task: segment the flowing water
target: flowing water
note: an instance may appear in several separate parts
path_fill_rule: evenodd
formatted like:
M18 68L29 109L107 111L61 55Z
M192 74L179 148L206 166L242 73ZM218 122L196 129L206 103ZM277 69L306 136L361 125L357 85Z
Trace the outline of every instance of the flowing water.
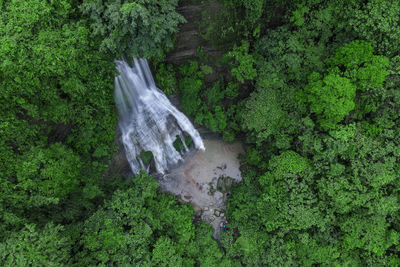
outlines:
M125 60L119 60L115 61L116 67L120 74L115 79L115 99L120 116L119 126L122 134L122 140L125 150L127 159L133 172L136 173L141 169L148 169L143 163L139 156L142 151L151 151L153 155L156 169L159 173L164 174L170 167L175 166L182 160L182 155L174 148L173 144L176 138L180 138L186 148L184 137L185 133L192 138L195 148L204 150L204 144L198 132L187 117L175 107L171 103L164 93L156 86L146 59L134 59L131 67Z

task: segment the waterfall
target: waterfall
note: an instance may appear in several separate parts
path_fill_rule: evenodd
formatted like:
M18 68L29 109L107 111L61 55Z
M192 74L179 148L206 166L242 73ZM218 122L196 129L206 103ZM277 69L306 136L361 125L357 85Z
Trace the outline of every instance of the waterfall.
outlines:
M156 86L146 59L134 59L132 68L125 60L116 60L115 63L120 75L115 78L115 100L120 116L119 126L122 134L122 141L126 152L126 156L134 174L145 167L139 156L142 151L151 151L154 157L155 166L158 173L163 174L172 166L177 164L182 158L181 154L174 148L173 144L178 135L186 148L183 136L184 132L192 138L195 148L205 150L204 145L199 133L193 126L189 119L175 107L171 103L164 93Z

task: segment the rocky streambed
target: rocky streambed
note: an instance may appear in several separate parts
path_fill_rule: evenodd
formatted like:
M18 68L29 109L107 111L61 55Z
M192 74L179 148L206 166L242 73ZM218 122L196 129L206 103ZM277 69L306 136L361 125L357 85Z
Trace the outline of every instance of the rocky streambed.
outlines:
M211 224L215 230L214 237L218 238L220 229L227 223L224 212L226 207L225 202L231 185L241 181L239 155L244 153L243 146L239 143L227 143L220 140L204 140L206 151L192 151L187 154L182 164L165 175L156 177L156 179L164 191L171 193L179 197L182 201L191 203L194 207L196 215L205 221Z

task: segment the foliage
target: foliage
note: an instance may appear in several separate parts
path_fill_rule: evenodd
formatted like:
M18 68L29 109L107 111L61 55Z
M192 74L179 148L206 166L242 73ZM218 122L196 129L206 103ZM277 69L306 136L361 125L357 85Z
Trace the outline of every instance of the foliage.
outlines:
M243 41L240 47L234 46L233 50L226 54L226 58L233 61L231 68L231 73L240 83L244 83L245 80L253 80L257 75L256 69L252 68L255 61L253 56L249 52L249 44L247 41Z
M375 1L316 1L299 2L287 10L287 24L267 31L254 44L257 74L255 81L255 89L246 100L242 115L243 129L247 135L248 146L246 160L242 169L243 181L233 189L226 211L232 230L225 232L221 241L229 257L237 259L242 265L292 266L395 266L399 264L398 258L400 227L396 213L399 208L398 158L399 152L398 104L399 96L398 59L390 56L398 47L385 45L390 38L396 44L396 27L389 26L397 23L397 15L386 19L384 14L397 12L398 2L392 1L385 2L382 6L397 5L385 10Z
M299 27L304 25L305 21L304 15L308 13L310 9L308 8L310 7L303 5L305 4L297 4L296 8L293 12L292 10L292 15L290 18L290 22L292 22L295 26Z
M125 190L116 192L111 200L85 221L80 241L83 250L77 253L76 260L78 265L115 265L168 266L186 266L201 262L207 257L212 263L223 259L223 255L211 235L211 229L203 226L197 230L192 223L193 209L187 205L180 205L174 197L157 191L158 184L150 177L142 173L131 180L129 187ZM205 247L209 246L214 249L199 250L198 243Z
M334 128L337 123L343 120L346 115L356 107L355 102L358 101L357 112L358 117L372 111L376 111L384 99L384 95L383 84L388 73L387 69L389 62L387 57L373 55L373 48L369 43L361 41L354 41L337 49L335 56L326 59L329 68L326 76L322 78L320 74L313 72L309 78L309 84L305 87L304 92L299 94L302 99L310 103L310 110L317 114L319 122L324 129ZM356 90L361 91L356 101Z
M327 129L334 128L338 122L339 122L355 108L354 100L356 91L356 87L347 79L334 74L330 74L322 78L318 73L313 73L310 77L310 84L304 89L307 96L306 101L310 102L310 110L318 115L318 121L322 127Z
M230 82L226 88L222 79L215 82L206 89L205 76L213 72L213 70L211 66L204 64L199 65L199 61L190 61L189 63L180 65L179 68L179 87L181 94L181 106L186 115L195 115L195 122L205 126L213 132L218 132L223 133L224 138L228 141L233 141L234 137L234 133L232 129L235 125L235 121L232 121L229 126L229 116L232 120L232 115L229 113L236 113L235 106L231 106L228 110L223 102L225 98L229 93L231 100L238 96L238 86L236 83Z
M202 11L202 18L199 24L202 37L214 45L223 48L230 47L239 40L245 39L247 40L258 39L263 31L271 25L276 25L284 16L283 12L287 6L292 6L294 1L259 0L225 0L221 1L213 1Z
M351 80L352 82L360 92L358 104L358 112L362 115L369 112L374 111L381 105L385 97L384 83L388 74L387 70L389 63L389 58L382 56L374 55L374 49L370 43L362 41L354 41L337 49L334 57L327 59L328 65L333 68L332 72L340 73L343 76Z
M103 175L107 167L107 161L115 150L114 144L115 128L117 117L114 106L112 85L114 70L111 58L97 51L98 41L91 38L84 18L77 19L75 2L67 1L52 2L37 0L9 1L2 8L0 20L0 85L2 92L0 99L1 126L0 153L2 160L0 164L0 201L1 217L0 238L10 230L17 231L25 224L34 222L40 224L53 217L56 222L73 220L82 216L82 210L88 210L97 197L103 196L98 181Z
M175 149L180 152L185 150L185 146L186 145L187 148L190 148L192 146L193 142L193 141L190 136L185 135L184 137L185 145L183 144L183 143L180 137L178 136L176 136L176 139L173 144Z
M171 95L177 93L177 87L176 73L172 65L168 64L161 63L157 68L155 73L155 77L157 82L157 85L163 90L166 95Z
M23 161L18 164L20 166L16 174L18 183L16 187L17 190L25 191L21 196L30 196L26 199L21 199L26 206L39 206L51 203L57 204L59 200L64 198L76 188L79 183L79 176L82 165L79 156L74 154L71 149L67 149L59 143L51 145L48 149L33 147L30 151L23 155ZM71 170L71 166L76 167Z
M244 22L247 23L254 24L258 21L257 20L261 18L264 9L263 6L269 1L261 0L252 1L246 0L229 0L225 1L225 4L233 8L237 8L241 7L244 11L245 15L244 18Z
M183 77L179 82L179 86L182 95L181 100L181 104L184 111L189 115L194 115L201 105L201 101L198 95L203 86L203 80L202 82L203 74L199 70L197 61L191 61L188 65L184 65L180 66L179 72Z
M282 133L282 128L286 128L290 126L290 121L288 121L289 114L283 108L280 100L281 96L279 94L279 88L273 88L279 86L278 84L268 84L267 80L266 83L250 96L251 97L247 100L245 112L243 114L243 124L245 129L250 130L254 130L257 134L257 138L260 140L264 140L272 135L278 138Z
M153 155L151 151L142 151L139 156L139 157L142 161L145 166L149 165L150 163L153 159Z
M63 231L64 233L63 227L59 225L56 226L50 223L46 225L43 229L37 229L37 226L33 224L28 224L20 231L12 234L7 239L0 243L0 265L5 266L55 266L66 265L70 263L69 251L71 248L71 241L69 237L64 236Z
M353 9L350 14L351 14L348 23L357 36L356 38L371 42L380 54L387 55L392 55L396 53L400 44L400 31L398 27L399 21L400 7L398 1L394 0L385 1L377 0L370 0L364 5L360 5L360 8Z
M217 46L221 53L207 53L208 49L198 48L196 59L179 65L161 61L164 52L171 47L182 16L176 12L178 0L152 1L87 0L83 1L0 0L0 173L0 266L7 266L132 266L400 266L399 170L400 162L400 112L399 1L395 0L310 1L226 0L208 4L200 24L202 36ZM194 208L159 190L156 180L143 173L126 179L115 173L117 167L112 157L115 151L115 131L117 119L113 98L114 59L123 55L157 58L155 76L158 85L168 94L178 94L182 110L196 122L221 135L227 141L238 139L245 143L246 151L241 168L243 180L231 188L225 212L229 229L220 233L219 243L213 239L213 227L203 222L193 222ZM143 159L151 160L151 153L143 153ZM180 149L185 148L179 140L174 145ZM215 54L225 55L216 59Z
M286 4L290 4L289 1L263 0L224 0L225 5L233 14L236 20L237 24L235 27L237 31L243 31L244 35L248 37L251 34L256 35L257 30L259 30L260 25L269 23L273 19L276 14L275 12L282 8ZM271 10L276 11L271 13Z
M178 24L185 22L184 18L175 10L178 3L178 0L167 0L160 3L149 0L129 1L111 0L97 1L85 0L80 7L83 13L89 16L91 20L91 27L93 35L102 39L100 49L104 52L108 52L118 56L124 55L130 57L143 57L147 58L154 57L161 57L164 50L172 48L173 44L173 40L172 35L178 31Z

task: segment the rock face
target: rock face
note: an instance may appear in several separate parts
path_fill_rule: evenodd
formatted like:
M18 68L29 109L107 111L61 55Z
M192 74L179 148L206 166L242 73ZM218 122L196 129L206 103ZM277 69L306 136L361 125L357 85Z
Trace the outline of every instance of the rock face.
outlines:
M231 177L234 182L238 182L242 179L241 174L239 169L240 163L238 158L239 154L244 154L243 146L239 143L230 144L219 140L204 140L206 151L192 151L186 156L182 165L176 169L172 169L170 173L163 176L157 176L156 179L163 190L175 194L184 202L189 202L194 206L196 213L200 216L202 220L209 222L215 229L214 237L218 238L221 223L226 221L223 211L225 208L226 193L218 191L218 180L222 177Z
M187 1L187 3L183 3L183 5L177 9L180 14L184 16L187 22L181 25L177 37L174 48L167 56L167 61L171 63L179 64L193 58L199 46L204 47L204 52L214 58L220 56L221 52L216 49L209 43L201 37L198 30L202 15L203 11L209 8L217 8L218 4L217 1L208 1L205 3L200 3L203 1Z

